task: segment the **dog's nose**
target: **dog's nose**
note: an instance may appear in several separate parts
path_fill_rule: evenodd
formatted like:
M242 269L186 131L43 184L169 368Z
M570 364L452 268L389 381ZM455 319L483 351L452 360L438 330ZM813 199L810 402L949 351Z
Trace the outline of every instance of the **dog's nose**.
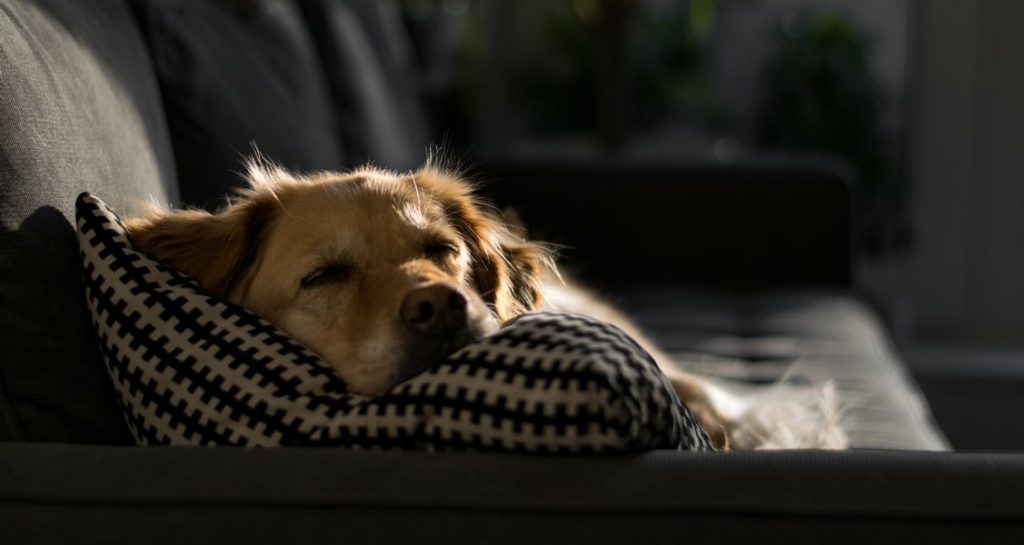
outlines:
M400 316L403 322L425 333L432 334L449 334L463 329L466 324L466 313L467 301L464 295L455 288L447 284L438 283L413 289L405 297L401 305Z

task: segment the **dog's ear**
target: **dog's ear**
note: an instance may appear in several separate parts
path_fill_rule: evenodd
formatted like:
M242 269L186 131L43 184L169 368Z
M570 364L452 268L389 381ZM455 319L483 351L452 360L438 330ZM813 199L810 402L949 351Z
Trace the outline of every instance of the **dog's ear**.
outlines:
M249 191L216 213L197 210L154 211L146 217L129 219L126 224L129 237L138 250L196 279L205 290L214 295L227 297L247 288L263 234L277 210L276 200L260 195L258 191Z
M429 191L442 205L447 217L468 243L472 256L472 280L474 287L486 303L492 307L500 320L504 321L529 311L539 309L543 302L542 281L545 269L551 263L545 248L523 238L523 229L513 229L484 206L473 196L471 187L459 177L429 166L414 174L414 181Z
M541 308L543 301L542 281L547 258L546 252L534 243L509 237L499 237L498 243L474 258L473 281L478 291L487 303L492 304L495 311L501 321L506 321L520 314Z

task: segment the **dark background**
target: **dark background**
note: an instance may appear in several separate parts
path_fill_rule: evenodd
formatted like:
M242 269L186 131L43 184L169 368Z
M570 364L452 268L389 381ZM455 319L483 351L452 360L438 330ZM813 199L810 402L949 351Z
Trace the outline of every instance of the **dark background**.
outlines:
M401 3L421 94L430 107L432 139L469 162L507 159L533 161L569 156L585 163L613 159L729 162L807 152L842 158L852 166L858 178L854 287L880 309L955 444L1023 447L1024 436L970 425L989 411L1018 411L1017 392L1024 390L1024 182L1024 38L1017 27L1024 18L1024 4L1013 0L958 1L954 0L519 0L406 0Z

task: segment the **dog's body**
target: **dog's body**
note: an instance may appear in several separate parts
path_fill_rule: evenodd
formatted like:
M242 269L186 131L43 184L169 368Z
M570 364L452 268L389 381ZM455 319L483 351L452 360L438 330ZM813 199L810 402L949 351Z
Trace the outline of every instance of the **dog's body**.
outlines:
M644 345L668 376L676 390L719 447L727 446L729 437L747 408L743 402L710 382L681 371L625 317L598 299L561 281L545 248L520 236L473 197L470 187L456 175L430 166L404 176L367 167L347 174L323 173L300 178L277 168L254 163L249 172L250 186L216 215L198 211L158 211L127 222L129 234L139 249L196 278L205 289L256 312L314 350L338 372L353 392L371 396L383 394L441 357L497 329L502 323L532 309L555 308L588 314L617 324Z

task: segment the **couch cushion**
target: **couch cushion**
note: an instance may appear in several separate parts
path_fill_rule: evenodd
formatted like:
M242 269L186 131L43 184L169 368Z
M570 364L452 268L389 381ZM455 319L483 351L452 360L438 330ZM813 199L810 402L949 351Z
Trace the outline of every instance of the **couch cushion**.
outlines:
M948 443L933 422L927 404L899 358L877 316L857 300L840 291L811 290L739 295L707 291L650 288L628 292L622 302L643 328L684 368L696 373L720 377L739 388L752 385L766 385L783 378L797 384L821 384L830 379L837 384L844 425L853 448L877 448L939 450L949 449Z
M579 453L636 451L649 449L710 450L709 441L650 356L620 330L595 320L570 314L542 313L522 315L494 334L470 344L383 395L371 398L348 392L345 383L323 360L270 324L242 308L206 294L193 281L134 250L118 218L97 198L84 193L78 202L78 225L88 302L100 336L102 351L132 432L141 445L332 446L359 448Z
M206 1L184 0L133 0L136 11L152 52L167 115L184 203L213 207L242 183L242 162L254 145L266 156L295 171L339 169L344 166L341 144L327 90L312 42L295 5L287 0Z
M414 169L423 163L429 142L425 117L417 90L410 47L405 35L397 3L390 0L302 0L301 4L323 62L324 70L327 76L351 166L358 166L369 160L385 168L400 170Z
M102 365L81 288L81 270L72 222L74 197L84 190L103 191L123 207L132 201L174 200L174 169L155 82L143 42L127 7L119 1L75 2L56 0L0 0L0 333L0 440L15 438L44 441L118 443L130 440Z

